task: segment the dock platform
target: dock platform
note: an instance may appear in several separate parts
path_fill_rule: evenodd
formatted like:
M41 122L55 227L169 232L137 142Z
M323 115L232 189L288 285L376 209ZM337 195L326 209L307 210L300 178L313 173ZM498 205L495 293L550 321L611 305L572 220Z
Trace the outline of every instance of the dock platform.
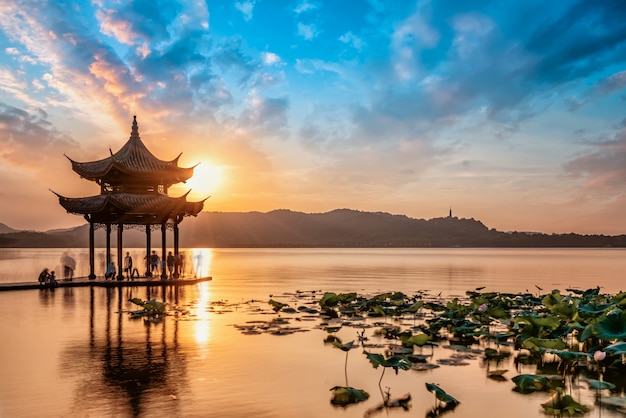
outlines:
M86 277L80 277L69 280L57 280L58 286L54 287L48 284L41 284L38 282L4 283L0 283L0 291L43 289L71 288L78 287L105 287L109 288L126 287L166 286L185 286L213 280L209 275L208 277L194 278L162 279L158 277L146 278L143 277L132 280L122 280L98 278L90 280Z

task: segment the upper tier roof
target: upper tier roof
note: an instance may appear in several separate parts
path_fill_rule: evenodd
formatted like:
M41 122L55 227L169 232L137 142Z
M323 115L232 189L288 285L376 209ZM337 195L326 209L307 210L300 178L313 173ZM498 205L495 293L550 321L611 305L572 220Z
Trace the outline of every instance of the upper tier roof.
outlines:
M193 167L187 168L178 167L179 154L174 160L168 161L160 160L151 153L140 139L136 117L134 116L130 138L122 148L114 154L102 160L87 162L78 162L66 157L71 161L73 170L83 178L94 181L100 180L106 183L119 183L121 178L125 182L134 181L146 183L169 185L187 181L193 174Z

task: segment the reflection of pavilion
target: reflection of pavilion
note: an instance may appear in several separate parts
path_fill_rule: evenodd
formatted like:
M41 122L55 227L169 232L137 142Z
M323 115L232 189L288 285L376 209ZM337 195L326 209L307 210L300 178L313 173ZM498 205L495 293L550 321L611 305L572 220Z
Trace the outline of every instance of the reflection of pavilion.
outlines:
M76 198L69 198L57 194L60 204L70 213L84 216L89 223L90 272L89 279L95 279L94 264L94 228L106 227L106 263L111 263L110 238L112 226L117 228L117 280L123 280L122 268L123 262L123 232L124 226L138 227L145 226L146 234L146 262L151 254L151 228L160 226L162 247L161 261L166 261L166 228L172 228L174 237L174 256L179 256L178 225L187 216L195 216L203 209L204 201L188 202L185 195L176 198L168 196L168 189L171 185L186 181L192 176L194 168L178 167L178 157L170 161L160 160L151 153L140 139L136 117L134 117L130 138L120 150L101 160L86 162L77 162L70 159L73 170L83 178L97 183L100 187L100 195ZM166 279L168 274L162 269L161 278ZM150 275L150 268L146 267L146 275Z
M130 297L157 298L172 304L178 304L180 288L164 285L142 288L139 292L146 292L145 296L137 295L137 288L109 288L101 290L106 296L106 309L96 308L95 288L90 287L90 301L89 338L87 346L80 344L72 347L63 361L69 368L84 376L75 396L74 408L86 415L95 416L104 412L111 416L142 416L154 408L158 408L160 416L179 416L177 399L182 388L186 387L186 360L179 351L178 334L178 321L171 316L156 324L135 323L144 319L133 320L128 326L129 316L122 312L124 304ZM106 320L96 319L96 312L105 312ZM96 326L104 324L104 335ZM97 408L99 404L106 405L106 411ZM114 410L109 409L114 405Z

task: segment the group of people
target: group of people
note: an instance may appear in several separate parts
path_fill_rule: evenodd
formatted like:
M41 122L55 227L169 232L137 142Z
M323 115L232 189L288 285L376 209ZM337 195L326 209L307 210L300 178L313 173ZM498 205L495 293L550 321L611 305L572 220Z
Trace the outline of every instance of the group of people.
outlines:
M129 252L127 252L123 260L123 272L125 273L128 280L134 280L135 277L140 277L140 274L137 268L133 266L133 259ZM116 271L114 263L111 261L108 262L105 272L105 279L110 279L115 277Z
M48 268L44 268L42 272L40 274L38 278L38 281L41 287L42 286L58 287L58 281L56 280L55 271L50 272Z
M167 272L170 279L179 277L183 275L184 267L184 255L181 253L175 256L170 250L165 258L162 262L155 250L150 255L146 257L147 276L151 276L158 275L160 271L165 272L167 267ZM140 277L139 270L133 264L133 258L127 251L123 261L123 272L128 280L134 280L135 277ZM60 260L63 267L63 272L64 280L72 281L76 264L73 258L64 253ZM45 268L39 275L38 280L41 285L51 285L57 288L58 284L55 272ZM115 278L117 271L115 265L111 259L104 267L105 271L104 275L106 280ZM118 279L123 280L123 276Z
M170 250L167 256L163 263L157 253L153 250L149 258L150 271L151 275L159 274L159 270L165 271L164 268L165 266L167 269L169 279L179 277L183 275L184 255L181 253L174 255Z

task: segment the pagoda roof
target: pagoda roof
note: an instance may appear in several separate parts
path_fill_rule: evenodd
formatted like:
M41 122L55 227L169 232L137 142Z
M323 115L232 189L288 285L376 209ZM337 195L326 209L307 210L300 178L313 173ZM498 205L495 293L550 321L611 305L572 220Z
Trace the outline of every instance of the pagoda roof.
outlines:
M164 223L179 216L196 216L203 208L205 200L194 202L188 202L185 195L175 198L160 194L111 193L85 197L73 198L65 197L53 192L59 197L59 202L69 213L89 216L91 222L102 223L147 224L155 224Z
M94 181L99 179L116 178L124 176L147 179L155 179L163 184L173 184L187 181L193 174L193 167L185 168L177 166L181 154L171 161L160 160L150 152L140 138L136 116L134 116L130 138L120 150L104 159L87 162L77 162L66 156L72 165L72 169L83 178Z

